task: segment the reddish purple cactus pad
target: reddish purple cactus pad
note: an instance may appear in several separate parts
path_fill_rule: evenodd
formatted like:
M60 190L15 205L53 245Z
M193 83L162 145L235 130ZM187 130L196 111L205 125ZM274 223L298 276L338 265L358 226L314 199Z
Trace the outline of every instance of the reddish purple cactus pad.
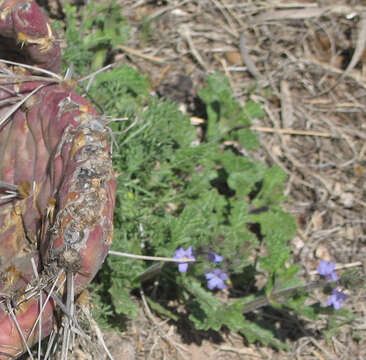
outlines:
M74 285L73 293L77 294L90 282L104 261L110 247L113 235L113 219L116 185L110 152L109 133L102 118L98 115L89 102L58 80L35 78L28 69L1 64L0 72L7 75L0 79L0 280L0 360L23 353L38 340L38 325L35 325L40 311L40 296L43 304L56 281L60 289L50 297L42 314L41 337L48 336L54 325L55 299L62 299L68 290L67 285L59 286L71 273ZM5 54L7 59L25 61L29 64L53 71L58 71L61 63L60 51L46 18L38 6L32 1L9 0L0 3L0 56L7 45L9 50ZM33 91L33 95L24 100Z

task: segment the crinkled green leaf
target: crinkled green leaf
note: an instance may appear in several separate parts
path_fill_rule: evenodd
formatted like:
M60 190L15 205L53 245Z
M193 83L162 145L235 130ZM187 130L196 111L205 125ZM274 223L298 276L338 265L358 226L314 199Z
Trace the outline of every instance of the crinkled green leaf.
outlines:
M306 302L307 296L298 296L300 297L293 298L289 298L286 303L286 305L290 307L299 314L311 320L317 320L318 316L318 315L315 308L311 306L308 306L304 305L305 300Z
M261 118L265 116L265 113L260 103L258 103L250 100L245 103L245 108L244 108L250 118Z
M276 339L271 330L265 329L253 322L245 322L240 329L239 332L244 335L247 340L251 343L256 342L254 341L259 341L265 345L269 345L270 344L275 346L280 349L285 349L288 347Z
M240 145L244 147L247 151L251 151L257 149L259 146L259 141L257 135L252 132L251 130L247 129L239 129L234 134L233 133L235 140L236 138Z
M112 300L114 309L117 314L123 314L128 316L132 318L136 317L138 315L139 307L131 300L130 291L124 287L121 283L117 281L113 281L112 285L109 290L109 294L111 295Z
M165 316L175 321L178 321L178 316L174 314L170 311L165 308L158 303L152 300L151 298L147 297L146 299L148 303L152 310L156 311L158 313L163 316Z
M252 104L246 112L233 97L232 91L228 79L221 74L215 73L206 79L206 86L199 91L199 96L206 105L206 109L208 117L207 131L206 136L209 141L217 141L227 132L237 126L244 126L248 127L251 125L247 114L251 115L251 109L254 115L258 112Z

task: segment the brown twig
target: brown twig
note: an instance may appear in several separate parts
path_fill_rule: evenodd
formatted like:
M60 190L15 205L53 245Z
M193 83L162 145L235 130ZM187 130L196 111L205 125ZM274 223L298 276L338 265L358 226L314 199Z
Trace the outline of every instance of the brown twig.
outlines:
M330 133L317 131L304 130L288 129L279 129L267 127L251 126L250 129L255 131L271 133L277 133L291 135L313 136L324 137L332 138L336 138L338 137Z
M128 53L142 58L153 62L162 64L166 63L166 60L164 58L153 56L146 54L145 54L138 50L122 45L118 45L118 48Z
M240 36L240 40L239 44L241 56L244 63L247 67L252 76L258 80L262 80L263 78L252 59L249 53L246 37L247 27L245 27L242 31Z

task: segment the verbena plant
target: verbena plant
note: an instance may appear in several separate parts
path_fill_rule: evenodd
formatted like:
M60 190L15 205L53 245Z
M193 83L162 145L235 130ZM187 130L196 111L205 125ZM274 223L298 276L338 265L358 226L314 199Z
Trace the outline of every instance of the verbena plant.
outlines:
M132 317L137 316L139 303L132 296L138 288L143 288L151 308L161 315L176 321L187 316L191 325L202 330L220 330L223 326L242 334L250 342L258 341L283 347L276 337L276 330L268 324L246 319L245 313L267 304L288 311L294 311L314 320L319 312L319 307L305 306L306 288L296 276L299 268L292 264L289 242L296 232L295 219L282 208L285 174L278 166L271 167L252 159L251 154L260 146L257 137L250 129L251 119L264 116L261 104L248 100L243 108L235 101L227 79L218 73L210 75L198 95L204 104L207 115L200 135L188 116L178 110L177 104L152 96L147 78L129 66L121 66L96 76L89 92L93 99L103 106L106 114L120 118L127 117L129 122L117 122L112 125L114 146L113 158L118 179L113 250L148 256L181 257L185 254L198 261L187 264L185 273L177 263L156 263L152 265L151 261L109 256L94 285L95 310L97 318L106 326L115 326L123 316ZM79 21L74 20L77 9L65 4L67 26L66 37L68 46L65 52L66 65L73 64L76 74L84 75L103 65L109 50L127 38L128 28L119 8L114 2L100 7L92 3L82 9ZM260 287L256 281L259 276L262 280ZM136 124L128 131L124 132L132 123Z

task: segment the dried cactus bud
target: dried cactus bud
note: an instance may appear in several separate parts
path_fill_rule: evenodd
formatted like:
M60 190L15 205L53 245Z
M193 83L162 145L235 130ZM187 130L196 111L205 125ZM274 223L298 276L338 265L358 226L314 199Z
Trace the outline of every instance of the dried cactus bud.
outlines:
M26 63L46 69L58 73L61 68L61 61L60 48L56 37L46 17L36 3L32 1L16 0L8 0L0 2L0 32L1 36L0 47L0 58Z

